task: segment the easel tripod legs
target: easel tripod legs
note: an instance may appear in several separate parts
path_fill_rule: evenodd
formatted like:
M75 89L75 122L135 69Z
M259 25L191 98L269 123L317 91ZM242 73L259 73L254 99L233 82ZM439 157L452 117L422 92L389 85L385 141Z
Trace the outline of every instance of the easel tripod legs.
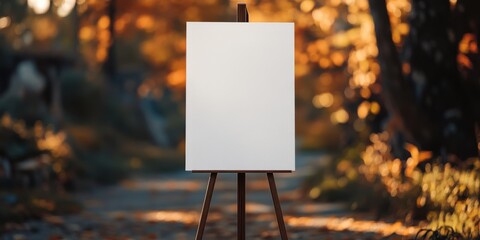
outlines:
M286 230L282 212L278 195L273 173L267 173L268 180L271 192L272 198L274 205L277 221L281 237L282 240L288 240L288 238Z
M205 196L203 206L202 208L200 221L197 229L197 233L195 239L197 240L201 240L203 237L203 235L209 210L212 197L215 183L217 175L215 172L210 174L210 176Z
M246 193L246 173L237 173L237 240L245 240L245 218L246 214L245 207L246 203L245 199ZM214 172L210 174L210 176L201 213L200 220L197 230L197 233L195 239L198 240L202 240L208 214L212 197L216 179L218 173ZM274 178L273 173L269 172L267 176L271 193L281 238L283 240L288 240L288 238L282 212Z

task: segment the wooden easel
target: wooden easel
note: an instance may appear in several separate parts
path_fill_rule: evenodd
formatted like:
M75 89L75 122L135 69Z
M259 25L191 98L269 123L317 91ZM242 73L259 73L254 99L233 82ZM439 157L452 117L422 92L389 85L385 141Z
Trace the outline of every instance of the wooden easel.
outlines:
M202 240L211 201L216 180L218 173L237 173L237 240L245 240L245 209L246 201L245 203L246 191L246 173L266 173L268 180L273 202L280 234L282 240L288 240L288 238L282 212L273 173L276 172L292 172L290 171L192 171L195 172L209 172L210 174L209 180L205 196L195 240ZM239 3L237 6L237 22L249 22L249 16L245 3Z

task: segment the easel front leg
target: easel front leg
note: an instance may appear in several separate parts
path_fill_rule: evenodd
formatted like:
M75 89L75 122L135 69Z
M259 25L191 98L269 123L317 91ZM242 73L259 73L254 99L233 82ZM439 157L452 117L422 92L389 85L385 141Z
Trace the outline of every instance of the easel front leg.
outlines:
M244 173L238 173L237 176L237 239L240 240L245 240L245 208L246 202L245 204L246 192L246 174Z
M217 173L211 173L210 176L205 196L203 205L199 224L197 229L197 233L195 239L198 240L202 240L205 227L208 214L212 197L216 179L217 175Z
M282 240L288 240L288 238L285 225L281 208L279 199L275 182L273 173L267 173L268 180L273 201L277 220L278 225L281 237Z

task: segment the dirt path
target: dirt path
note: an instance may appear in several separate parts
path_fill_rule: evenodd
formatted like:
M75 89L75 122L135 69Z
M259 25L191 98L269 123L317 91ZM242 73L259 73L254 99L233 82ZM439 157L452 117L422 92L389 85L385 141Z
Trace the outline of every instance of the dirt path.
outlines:
M47 218L42 221L27 222L25 229L9 233L3 239L194 239L200 211L209 174L182 172L160 174L154 177L136 177L115 186L95 189L91 192L78 194L78 199L84 204L85 210L79 215ZM301 199L299 189L304 178L319 165L325 162L328 156L319 154L302 154L297 157L296 172L289 174L276 174L276 181L286 221L290 239L375 239L388 235L393 239L404 239L392 234L396 229L400 232L402 226L396 226L391 233L382 228L389 228L393 224L376 225L378 229L370 232L358 227L367 224L376 224L366 220L360 221L347 217L351 215L343 204L329 204L315 203ZM279 239L277 227L266 175L266 174L247 174L247 239ZM235 239L236 233L236 174L219 174L216 184L204 239ZM356 226L358 230L349 231Z

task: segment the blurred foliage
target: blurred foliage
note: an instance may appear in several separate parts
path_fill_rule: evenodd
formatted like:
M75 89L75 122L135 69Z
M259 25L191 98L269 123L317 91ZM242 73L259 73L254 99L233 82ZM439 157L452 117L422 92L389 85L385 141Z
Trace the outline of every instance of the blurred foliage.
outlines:
M337 148L350 143L355 132L359 132L367 128L370 121L375 121L382 110L378 97L380 85L375 81L380 70L375 58L378 52L374 38L373 23L368 11L368 4L366 0L345 1L334 0L314 1L287 1L247 1L251 21L294 21L296 28L295 62L296 66L296 110L297 134L301 139L301 147L305 149ZM185 21L234 21L236 2L220 2L216 0L202 1L158 2L146 0L133 3L129 1L117 0L114 26L117 62L120 70L130 72L147 67L151 69L140 82L129 80L124 82L125 88L134 90L142 99L153 99L161 112L167 113L169 130L182 129L184 97L185 78ZM107 13L107 5L100 1L86 1L78 6L78 13L82 16L79 28L82 53L88 64L94 68L106 60L108 49L109 27L112 23ZM405 23L410 7L409 1L391 0L389 6L392 16L394 39L399 44L408 31L408 27ZM183 131L174 130L177 134L171 133L176 142L183 143ZM169 101L180 105L164 106Z
M461 234L465 237L476 237L480 235L480 162L478 158L463 162L450 155L447 159L431 159L430 152L422 152L412 145L405 145L411 156L402 160L392 157L389 145L389 135L385 132L380 134L372 134L371 139L372 144L367 147L363 155L364 165L359 167L359 171L370 182L380 182L388 192L391 198L399 198L404 202L409 202L415 205L403 210L422 209L428 212L427 219L433 229L445 226L451 226L453 230ZM414 217L424 217L422 216L410 216Z
M377 81L380 70L376 57L378 53L371 18L367 9L365 18L360 19L361 34L346 42L345 48L353 52L348 58L349 85L344 86L344 96L341 107L330 114L330 119L333 124L346 123L352 128L344 129L345 135L358 137L344 143L347 149L335 154L327 166L323 166L307 181L306 194L312 199L332 201L349 201L353 209L375 209L379 216L393 213L409 222L413 220L427 219L433 229L443 226L451 226L454 231L466 237L479 235L479 220L478 203L479 199L478 172L479 159L469 160L435 155L429 151L423 151L416 145L407 143L397 134L403 130L400 123L403 116L389 114L389 119L382 103L376 101L381 88ZM388 16L391 26L391 38L398 49L409 47L403 43L410 29L407 19L412 8L410 1L402 1L386 0L386 9ZM465 53L476 53L477 45L473 34L465 34L460 42L457 59L449 59L458 64L459 69L472 69L471 58L467 58ZM337 1L341 3L332 12L332 22L336 23L344 18L354 27L355 19L360 18L357 14L362 12L362 1L348 1L348 9L342 15L341 5L345 1ZM335 98L329 92L317 94L313 99L314 106L321 108L331 108ZM312 16L316 10L316 4L309 1L301 1L306 9L313 9ZM406 76L411 73L410 64L404 63L400 68ZM450 1L451 9L455 8L456 1ZM440 109L444 105L438 104L435 109ZM416 129L418 134L422 134L422 129ZM407 91L399 88L391 91ZM448 79L452 81L463 81L460 79ZM351 129L360 134L351 134ZM441 151L434 148L436 155ZM384 83L393 79L383 79ZM420 12L417 16L428 13ZM449 3L442 2L443 7ZM428 79L434 82L438 79ZM369 132L382 132L377 134ZM401 102L402 98L395 101Z
M31 127L27 126L23 120L13 119L7 114L3 114L0 121L0 222L15 221L41 217L45 214L78 212L81 206L65 193L65 189L70 190L72 182L71 165L71 148L67 142L65 133L61 131L55 131L50 127L46 127L39 120Z
M415 240L438 240L442 239L453 240L460 240L465 239L462 235L456 232L453 228L449 227L440 227L440 228L436 230L424 229L420 230L415 236Z
M54 214L69 214L78 213L81 209L81 205L71 196L67 194L51 191L37 190L31 191L24 191L8 192L0 191L0 223L6 223L19 222L31 219L37 219ZM0 224L0 232L4 226Z
M320 180L313 181L313 186L307 187L309 197L313 199L331 201L348 200L353 210L369 210L374 209L379 212L379 216L393 214L398 217L402 217L408 222L426 219L430 228L435 229L450 225L453 231L465 237L478 237L480 233L480 160L476 158L465 161L460 161L453 155L446 158L433 158L430 152L420 151L414 145L406 144L405 149L408 153L405 159L395 158L391 152L392 139L386 131L381 133L370 135L370 144L365 147L350 148L343 157L337 157L340 161L331 165L337 167L333 169L321 170L325 172ZM362 151L360 162L357 156L359 150Z
M36 122L33 127L27 127L23 120L16 120L11 118L8 114L4 114L1 119L0 132L0 156L15 165L30 160L32 162L24 167L27 171L32 168L40 167L44 165L60 176L66 167L65 161L71 157L71 152L70 147L66 142L66 135L62 132L56 132L50 128L45 126L40 122Z

